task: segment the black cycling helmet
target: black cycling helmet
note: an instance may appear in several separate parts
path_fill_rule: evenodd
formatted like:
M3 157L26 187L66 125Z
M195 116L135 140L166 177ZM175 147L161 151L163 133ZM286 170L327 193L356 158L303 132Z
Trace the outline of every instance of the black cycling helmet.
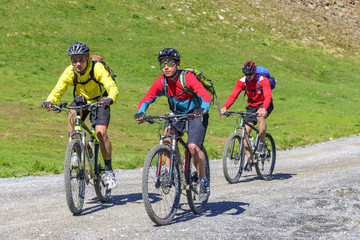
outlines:
M251 75L255 73L256 71L256 64L254 62L250 61L246 62L245 63L243 66L242 70L245 75Z
M178 51L176 49L172 48L166 48L162 50L161 50L158 55L158 60L160 63L161 59L165 58L169 57L167 58L172 58L178 61L180 60L180 55Z
M77 42L72 44L71 44L68 50L68 56L75 55L88 55L90 52L90 50L88 46L84 43Z

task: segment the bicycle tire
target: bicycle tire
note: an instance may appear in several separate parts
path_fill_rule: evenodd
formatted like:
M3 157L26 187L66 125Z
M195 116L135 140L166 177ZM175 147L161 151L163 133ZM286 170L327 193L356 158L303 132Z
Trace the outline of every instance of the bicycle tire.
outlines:
M243 141L241 140L241 136L237 133L232 133L228 138L224 147L223 156L223 171L225 179L231 184L238 182L242 174L244 168L245 154Z
M187 183L190 187L190 189L186 191L187 198L189 206L192 212L196 214L199 214L205 211L208 200L208 199L204 201L199 201L199 196L198 198L200 188L198 183L199 179L197 171L193 162L191 159L191 154L189 154L189 168L186 174L185 175L187 182ZM210 166L208 156L205 148L203 147L202 149L205 155L206 164L205 167L206 176L210 184Z
M269 180L272 178L272 174L274 170L276 159L276 148L275 143L272 137L269 133L266 133L265 141L267 150L266 154L263 158L262 156L258 157L257 162L255 166L256 171L259 178L265 180Z
M158 225L165 225L170 223L173 219L177 211L179 205L181 192L180 177L177 164L174 164L173 171L173 178L170 185L166 178L167 174L160 174L159 180L157 172L159 162L161 165L161 173L165 172L165 160L164 155L170 156L170 151L168 146L162 145L158 145L151 149L147 156L144 164L142 180L142 192L145 208L148 215L153 222Z
M70 210L73 214L77 214L81 212L83 207L85 196L85 172L84 165L81 160L81 145L79 139L73 139L68 145L66 151L64 165L64 173L65 191L67 203ZM78 166L73 166L72 162L72 158L75 153L78 159Z
M97 171L94 171L100 173L97 177L97 179L94 179L94 186L96 195L100 202L103 203L107 202L110 200L112 191L107 189L104 179L103 180L102 176L105 172L105 171L101 164L99 162L97 166L96 165Z

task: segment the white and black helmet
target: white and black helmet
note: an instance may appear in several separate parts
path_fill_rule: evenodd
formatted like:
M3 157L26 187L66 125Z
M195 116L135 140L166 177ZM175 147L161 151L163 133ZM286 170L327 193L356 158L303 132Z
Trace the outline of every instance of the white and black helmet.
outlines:
M77 42L72 44L71 44L68 50L68 56L75 55L88 55L90 52L90 50L88 46L84 43Z

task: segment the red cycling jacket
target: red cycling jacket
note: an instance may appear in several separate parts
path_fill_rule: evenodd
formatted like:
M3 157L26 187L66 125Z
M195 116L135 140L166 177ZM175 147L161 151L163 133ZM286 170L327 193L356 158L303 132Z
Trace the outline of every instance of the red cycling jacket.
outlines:
M255 75L254 81L247 81L246 85L246 94L248 98L248 104L253 107L257 107L262 104L263 104L262 108L268 109L272 101L272 95L270 83L266 77L261 75L259 81L260 89L257 84L257 79L259 75ZM223 106L227 109L231 107L238 97L238 96L245 88L245 81L246 77L244 76L236 82L235 86L232 92Z
M187 113L193 111L191 110L202 108L209 112L211 100L211 96L200 82L196 78L194 74L190 72L185 75L186 86L192 90L197 95L192 95L184 91L181 85L179 78L174 82L170 80L167 81L168 85L167 89L167 93L169 97L169 104L171 104L170 108L173 112L180 113ZM143 112L145 113L151 103L155 102L156 98L161 96L165 96L163 85L163 75L160 75L143 98L138 105L138 113ZM180 70L179 73L180 76Z

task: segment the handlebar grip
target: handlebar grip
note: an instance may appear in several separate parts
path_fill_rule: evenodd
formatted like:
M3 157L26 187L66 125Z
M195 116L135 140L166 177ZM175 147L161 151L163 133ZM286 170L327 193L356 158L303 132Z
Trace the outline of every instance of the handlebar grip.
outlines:
M145 116L144 121L146 121L151 124L155 123L154 119L150 117L146 117Z

